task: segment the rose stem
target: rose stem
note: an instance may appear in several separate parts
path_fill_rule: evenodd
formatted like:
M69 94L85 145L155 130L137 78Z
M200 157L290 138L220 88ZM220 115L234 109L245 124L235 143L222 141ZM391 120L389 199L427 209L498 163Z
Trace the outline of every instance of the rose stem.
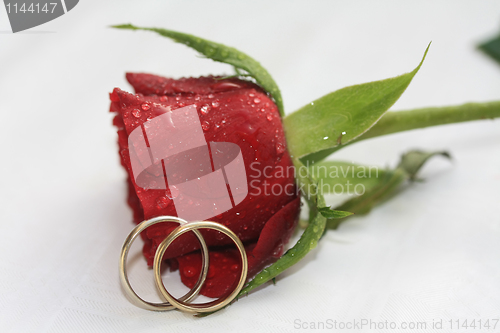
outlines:
M349 143L353 143L358 141L375 137L404 131L432 126L484 119L491 119L500 117L500 100L495 102L479 103L469 103L457 106L435 107L424 108L406 111L391 112L387 112L372 128L357 139Z

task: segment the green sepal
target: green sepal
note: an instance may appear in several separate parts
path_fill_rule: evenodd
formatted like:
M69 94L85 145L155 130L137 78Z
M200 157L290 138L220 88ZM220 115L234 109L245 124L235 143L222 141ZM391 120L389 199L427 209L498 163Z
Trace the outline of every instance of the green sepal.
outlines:
M235 68L244 70L252 77L256 80L258 84L272 96L277 106L282 117L284 116L284 108L281 93L275 81L264 67L254 59L246 54L232 47L204 39L188 34L160 28L154 28L138 27L131 24L124 24L120 25L115 25L110 27L119 29L140 30L153 31L165 37L171 38L176 42L183 44L196 50L206 57L218 62L229 64Z
M282 255L275 263L264 269L245 285L236 298L235 301L246 295L251 291L265 283L274 279L284 271L299 262L310 251L315 248L323 235L325 230L327 219L319 211L318 207L325 207L325 200L322 194L317 191L317 182L311 175L309 171L298 159L293 159L295 169L303 169L307 172L297 172L297 182L309 207L309 222L296 244ZM196 316L203 317L212 314L208 313L199 314Z
M379 178L379 182L374 186L361 195L353 198L347 201L339 206L335 207L336 210L349 211L359 215L363 215L369 213L372 208L385 202L399 193L402 189L401 185L407 180L415 180L418 172L422 167L431 157L439 155L449 158L451 158L448 152L425 152L418 150L412 150L402 155L401 160L397 167L393 170L388 170L384 172L383 176ZM328 219L326 229L336 229L347 217L340 219Z
M451 159L451 155L446 151L434 152L426 152L418 150L412 150L402 155L400 163L397 167L405 171L407 175L409 180L414 181L418 172L427 161L429 159L434 156L439 155Z
M309 206L309 223L297 243L279 258L276 262L259 273L240 291L238 297L245 295L252 290L274 278L280 274L285 270L298 262L310 251L316 247L319 240L323 234L326 224L326 218L320 212L318 207L325 207L325 200L322 194L317 191L317 181L311 175L308 170L297 158L293 160L296 169L301 169L306 170L306 176L301 172L297 172L297 181L304 197Z

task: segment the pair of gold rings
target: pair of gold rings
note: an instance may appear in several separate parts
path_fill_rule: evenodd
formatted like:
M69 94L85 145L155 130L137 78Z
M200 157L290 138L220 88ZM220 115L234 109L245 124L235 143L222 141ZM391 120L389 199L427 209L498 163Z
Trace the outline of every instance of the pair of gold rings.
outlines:
M120 262L119 267L120 279L125 291L132 301L139 306L146 309L156 311L166 311L176 309L191 313L197 313L212 312L222 308L230 303L238 294L244 285L248 271L248 262L243 244L236 234L224 225L215 222L207 221L188 222L180 218L171 216L160 216L142 222L135 227L126 238L121 251ZM208 249L205 241L198 229L213 229L223 233L232 239L236 245L240 253L242 261L242 268L239 281L236 287L230 295L225 298L221 298L211 302L200 304L189 304L198 294L206 280L209 266L209 258ZM129 250L133 242L141 232L148 227L161 222L175 222L180 224L177 228L172 231L162 242L157 249L155 254L153 267L156 286L167 302L162 303L154 303L146 301L137 295L131 286L128 278L126 262ZM194 287L186 294L178 299L172 296L166 289L163 283L160 270L162 259L166 250L176 238L191 230L197 237L201 245L202 255L202 271Z

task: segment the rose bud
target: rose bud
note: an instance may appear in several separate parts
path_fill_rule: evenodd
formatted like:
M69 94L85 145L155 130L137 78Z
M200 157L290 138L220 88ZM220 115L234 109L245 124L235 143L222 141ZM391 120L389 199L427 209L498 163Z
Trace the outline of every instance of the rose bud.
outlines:
M129 137L132 131L158 116L191 105L195 106L206 142L227 142L236 144L241 149L249 192L244 199L230 209L208 219L223 224L232 230L245 245L248 261L248 274L250 278L281 256L298 220L300 200L295 184L293 166L286 144L281 118L276 105L264 90L254 83L235 78L222 79L215 77L185 78L176 80L148 74L129 74L125 77L135 90L135 95L116 88L110 95L111 103L110 111L115 112L114 124L118 129L118 139L121 162L128 174L128 203L133 211L135 224L161 215L178 216L173 200L179 194L169 189L146 188L139 186L134 178L129 149ZM239 277L241 265L239 254L229 238L213 230L202 230L203 237L210 248L210 266L207 279L200 293L209 297L220 297L231 291ZM168 259L171 269L179 268L182 282L189 287L193 287L201 271L200 242L191 232L179 237L169 248L163 259ZM143 254L151 267L157 247L178 225L170 222L152 225L142 235L144 241Z

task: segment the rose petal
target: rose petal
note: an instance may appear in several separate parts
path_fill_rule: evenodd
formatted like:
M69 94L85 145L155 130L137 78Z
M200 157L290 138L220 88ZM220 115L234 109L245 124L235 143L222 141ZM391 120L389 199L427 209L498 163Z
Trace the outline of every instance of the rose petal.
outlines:
M246 252L248 260L248 279L256 274L266 266L274 262L282 255L284 247L292 234L298 220L298 214L300 210L300 198L297 198L277 212L266 224L262 231L260 236L256 243L246 246ZM210 262L209 271L206 282L201 290L201 294L210 297L217 298L222 297L233 290L240 276L241 268L241 258L238 250L234 247L223 249L210 251ZM202 261L200 252L196 252L181 256L177 258L182 282L191 289L195 284L201 272Z

